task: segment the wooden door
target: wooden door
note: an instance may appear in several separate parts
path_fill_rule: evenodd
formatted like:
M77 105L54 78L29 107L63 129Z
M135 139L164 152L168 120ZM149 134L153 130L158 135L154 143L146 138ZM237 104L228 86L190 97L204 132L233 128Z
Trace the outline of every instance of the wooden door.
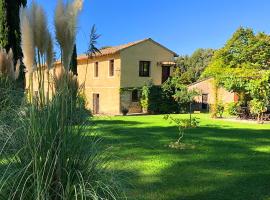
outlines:
M202 94L202 110L208 110L208 94Z
M166 80L167 82L167 80L170 76L170 66L162 66L162 82L163 84Z
M99 114L99 94L94 93L93 96L93 114Z

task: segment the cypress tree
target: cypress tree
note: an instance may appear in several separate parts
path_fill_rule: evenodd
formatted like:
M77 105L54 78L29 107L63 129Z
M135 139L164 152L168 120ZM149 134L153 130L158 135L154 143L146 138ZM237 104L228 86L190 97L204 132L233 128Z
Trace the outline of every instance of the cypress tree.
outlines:
M14 55L14 61L15 63L18 59L22 60L23 54L22 55L21 45L20 20L20 7L22 6L26 6L27 0L0 0L0 46L8 51L11 47L12 48ZM24 80L23 66L21 66L20 77L19 75L19 80L22 81Z
M0 45L2 48L6 48L8 45L8 34L9 32L7 20L7 5L6 0L0 0Z
M78 75L77 68L77 50L76 45L75 43L73 50L73 52L70 64L70 69L73 73L74 75Z

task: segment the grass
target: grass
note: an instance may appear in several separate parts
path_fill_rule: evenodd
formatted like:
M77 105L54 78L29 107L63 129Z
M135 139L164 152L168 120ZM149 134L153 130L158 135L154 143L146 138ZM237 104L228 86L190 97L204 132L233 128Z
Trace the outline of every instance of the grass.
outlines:
M149 200L251 200L270 200L270 124L262 125L230 122L226 121L210 119L208 115L204 114L200 114L200 128L189 130L184 139L184 143L188 144L196 147L183 150L170 149L167 145L171 142L176 140L178 135L176 127L164 120L162 115L148 116L106 117L101 117L94 120L96 132L103 137L103 143L105 147L109 147L113 155L112 164L114 170L121 172L128 184L127 195L128 199Z

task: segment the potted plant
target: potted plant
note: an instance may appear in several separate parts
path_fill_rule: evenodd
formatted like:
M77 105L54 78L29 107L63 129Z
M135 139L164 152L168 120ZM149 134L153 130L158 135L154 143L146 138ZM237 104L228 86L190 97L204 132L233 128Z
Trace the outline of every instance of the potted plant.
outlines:
M126 116L129 111L129 109L125 107L124 106L121 110L121 111L124 117L125 116Z

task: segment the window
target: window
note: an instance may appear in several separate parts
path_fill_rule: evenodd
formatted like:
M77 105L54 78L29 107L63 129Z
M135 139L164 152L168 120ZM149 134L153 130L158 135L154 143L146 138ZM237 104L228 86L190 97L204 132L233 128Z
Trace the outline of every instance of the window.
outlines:
M150 75L150 63L152 62L148 61L140 61L139 66L139 76L142 77L149 77Z
M112 77L114 76L114 60L110 60L109 65L109 76Z
M98 75L99 72L98 69L99 71L98 66L98 62L96 62L94 66L94 77L98 77L99 73Z
M139 101L138 90L133 90L132 93L132 102L138 102Z

